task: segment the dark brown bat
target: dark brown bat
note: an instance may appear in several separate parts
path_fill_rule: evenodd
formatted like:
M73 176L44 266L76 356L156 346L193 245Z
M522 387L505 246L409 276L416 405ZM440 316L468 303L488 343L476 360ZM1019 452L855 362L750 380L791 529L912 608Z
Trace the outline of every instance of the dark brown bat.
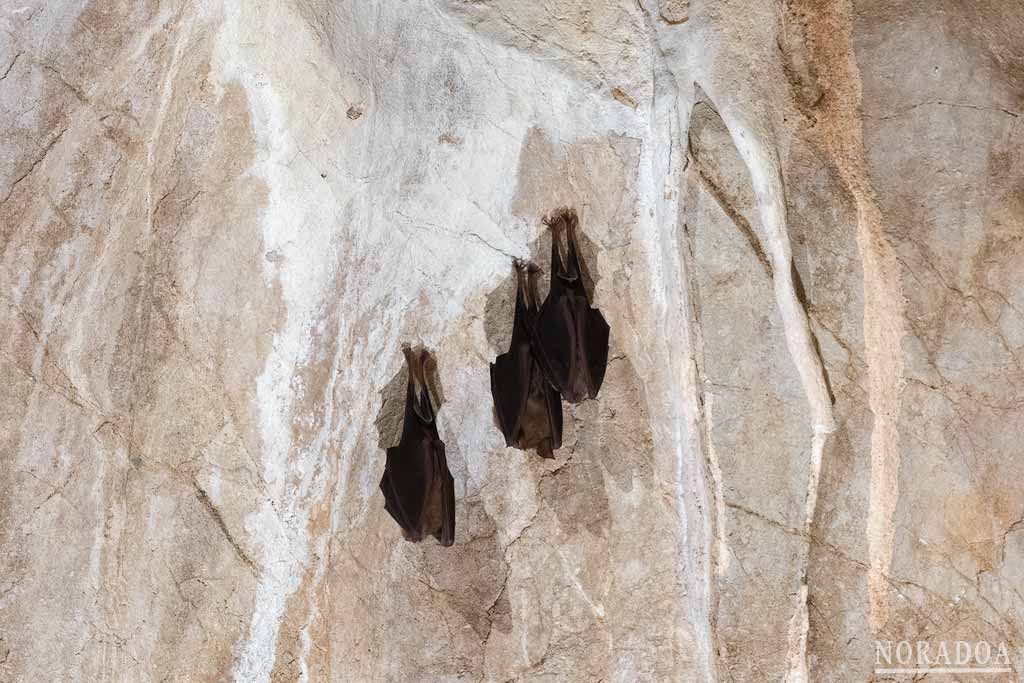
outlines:
M564 208L545 220L552 233L551 268L551 283L548 297L540 308L534 331L533 348L548 380L561 394L564 399L572 403L580 403L585 397L596 398L604 377L608 357L609 327L600 311L591 307L583 281L576 237L578 219L574 210ZM565 238L565 255L563 258L560 243Z
M557 392L545 379L532 348L532 331L538 311L537 280L539 269L535 264L527 264L517 260L515 264L517 279L517 290L511 343L507 353L499 355L490 367L491 389L498 423L508 445L523 450L535 449L542 458L554 458L553 451L561 446L562 426L561 400Z
M398 445L387 449L385 471L379 486L385 496L385 509L402 528L404 538L417 543L430 534L435 536L443 546L450 546L454 543L455 510L453 478L447 466L444 444L439 437L424 371L424 364L428 356L424 349L419 354L407 346L403 350L407 362L409 375L402 435Z

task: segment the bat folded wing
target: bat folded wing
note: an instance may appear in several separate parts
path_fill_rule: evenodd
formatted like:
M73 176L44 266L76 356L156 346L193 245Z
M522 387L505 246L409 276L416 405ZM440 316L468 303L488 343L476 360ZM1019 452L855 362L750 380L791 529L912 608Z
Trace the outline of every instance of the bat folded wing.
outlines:
M411 478L402 474L399 468L393 466L392 453L396 448L388 450L388 463L380 483L380 488L385 498L385 509L405 533L410 540L417 541L422 537L419 530L419 513L422 508L423 495L422 490L418 490Z
M576 342L576 328L568 298L561 297L553 299L549 297L539 311L532 341L536 359L549 383L568 400L572 400L567 394L570 388L572 357Z
M578 403L586 398L596 398L604 378L608 357L609 327L600 311L590 306L585 297L567 295L556 301L546 302L538 318L534 347L537 351L537 357L549 381L561 394L563 398L571 403Z
M584 343L583 347L586 358L586 367L589 374L589 398L596 398L604 379L608 360L609 344L609 326L604 317L598 309L588 307L586 311L586 318Z
M530 390L520 420L520 426L515 446L523 450L535 449L539 456L546 458L554 458L553 452L561 446L563 424L560 395L546 380L538 363L534 362L530 374Z
M439 451L439 465L438 470L441 493L440 501L441 509L441 525L439 531L435 535L443 546L450 546L454 544L455 528L455 505L454 480L447 466L443 443Z
M388 449L385 471L379 486L385 497L385 509L404 531L408 540L417 542L430 535L436 536L443 545L450 546L454 541L454 481L447 465L443 442L431 433L425 433L416 438L404 439L398 446Z
M491 389L497 419L508 446L514 445L530 389L530 369L533 362L528 344L513 346L510 351L497 357L490 367Z

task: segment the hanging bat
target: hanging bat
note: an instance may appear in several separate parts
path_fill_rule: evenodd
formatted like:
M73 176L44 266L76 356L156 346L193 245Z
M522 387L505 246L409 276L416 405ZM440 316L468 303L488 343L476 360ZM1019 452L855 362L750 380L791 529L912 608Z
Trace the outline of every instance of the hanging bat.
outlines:
M551 282L548 297L540 308L534 331L533 344L536 355L549 381L569 403L579 403L587 397L596 398L604 377L608 357L609 327L600 311L591 307L582 279L576 236L578 217L573 209L562 209L544 221L552 232L551 269ZM560 243L565 238L565 253L564 258Z
M455 511L453 478L447 466L444 444L439 437L424 372L424 364L429 355L425 349L418 354L409 347L403 347L409 373L404 419L401 439L397 446L387 449L385 471L379 486L385 497L385 509L401 527L406 540L418 542L429 535L435 536L443 546L451 546L454 541Z
M535 449L542 458L554 458L553 451L561 446L562 426L561 400L557 392L545 379L534 353L531 338L538 310L537 280L540 270L536 265L516 260L517 290L511 343L507 353L499 355L490 367L491 388L497 419L507 445L523 450Z

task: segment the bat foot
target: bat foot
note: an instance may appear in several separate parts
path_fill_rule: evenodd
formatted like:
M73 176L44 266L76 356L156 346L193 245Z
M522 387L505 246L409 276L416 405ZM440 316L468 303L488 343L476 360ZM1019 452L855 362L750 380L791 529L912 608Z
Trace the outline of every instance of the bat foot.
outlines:
M557 208L547 215L542 218L542 223L550 229L554 231L560 231L564 228L577 222L578 218L575 209L567 206Z
M406 341L401 344L402 352L408 364L411 365L415 363L417 357L416 350L416 346L410 342Z
M579 266L576 254L575 234L578 223L578 217L574 208L562 207L541 219L551 233L552 243L552 277L557 276L568 281L576 280L579 275Z

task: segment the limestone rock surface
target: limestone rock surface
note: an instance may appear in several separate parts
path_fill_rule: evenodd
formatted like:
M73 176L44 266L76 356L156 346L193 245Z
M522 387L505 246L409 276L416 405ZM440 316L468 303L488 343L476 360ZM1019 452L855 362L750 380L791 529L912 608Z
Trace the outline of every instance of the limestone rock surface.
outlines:
M0 681L878 681L876 642L982 641L1006 647L1014 680L1024 669L1024 4L1008 0L483 0L3 1L0 9ZM553 462L505 447L492 415L487 364L508 347L516 256L546 260L550 242L540 218L562 205L578 210L592 298L611 326L611 358L599 399L566 408L564 443ZM421 343L435 352L434 387L458 504L454 547L403 542L377 487L402 405L402 342Z

